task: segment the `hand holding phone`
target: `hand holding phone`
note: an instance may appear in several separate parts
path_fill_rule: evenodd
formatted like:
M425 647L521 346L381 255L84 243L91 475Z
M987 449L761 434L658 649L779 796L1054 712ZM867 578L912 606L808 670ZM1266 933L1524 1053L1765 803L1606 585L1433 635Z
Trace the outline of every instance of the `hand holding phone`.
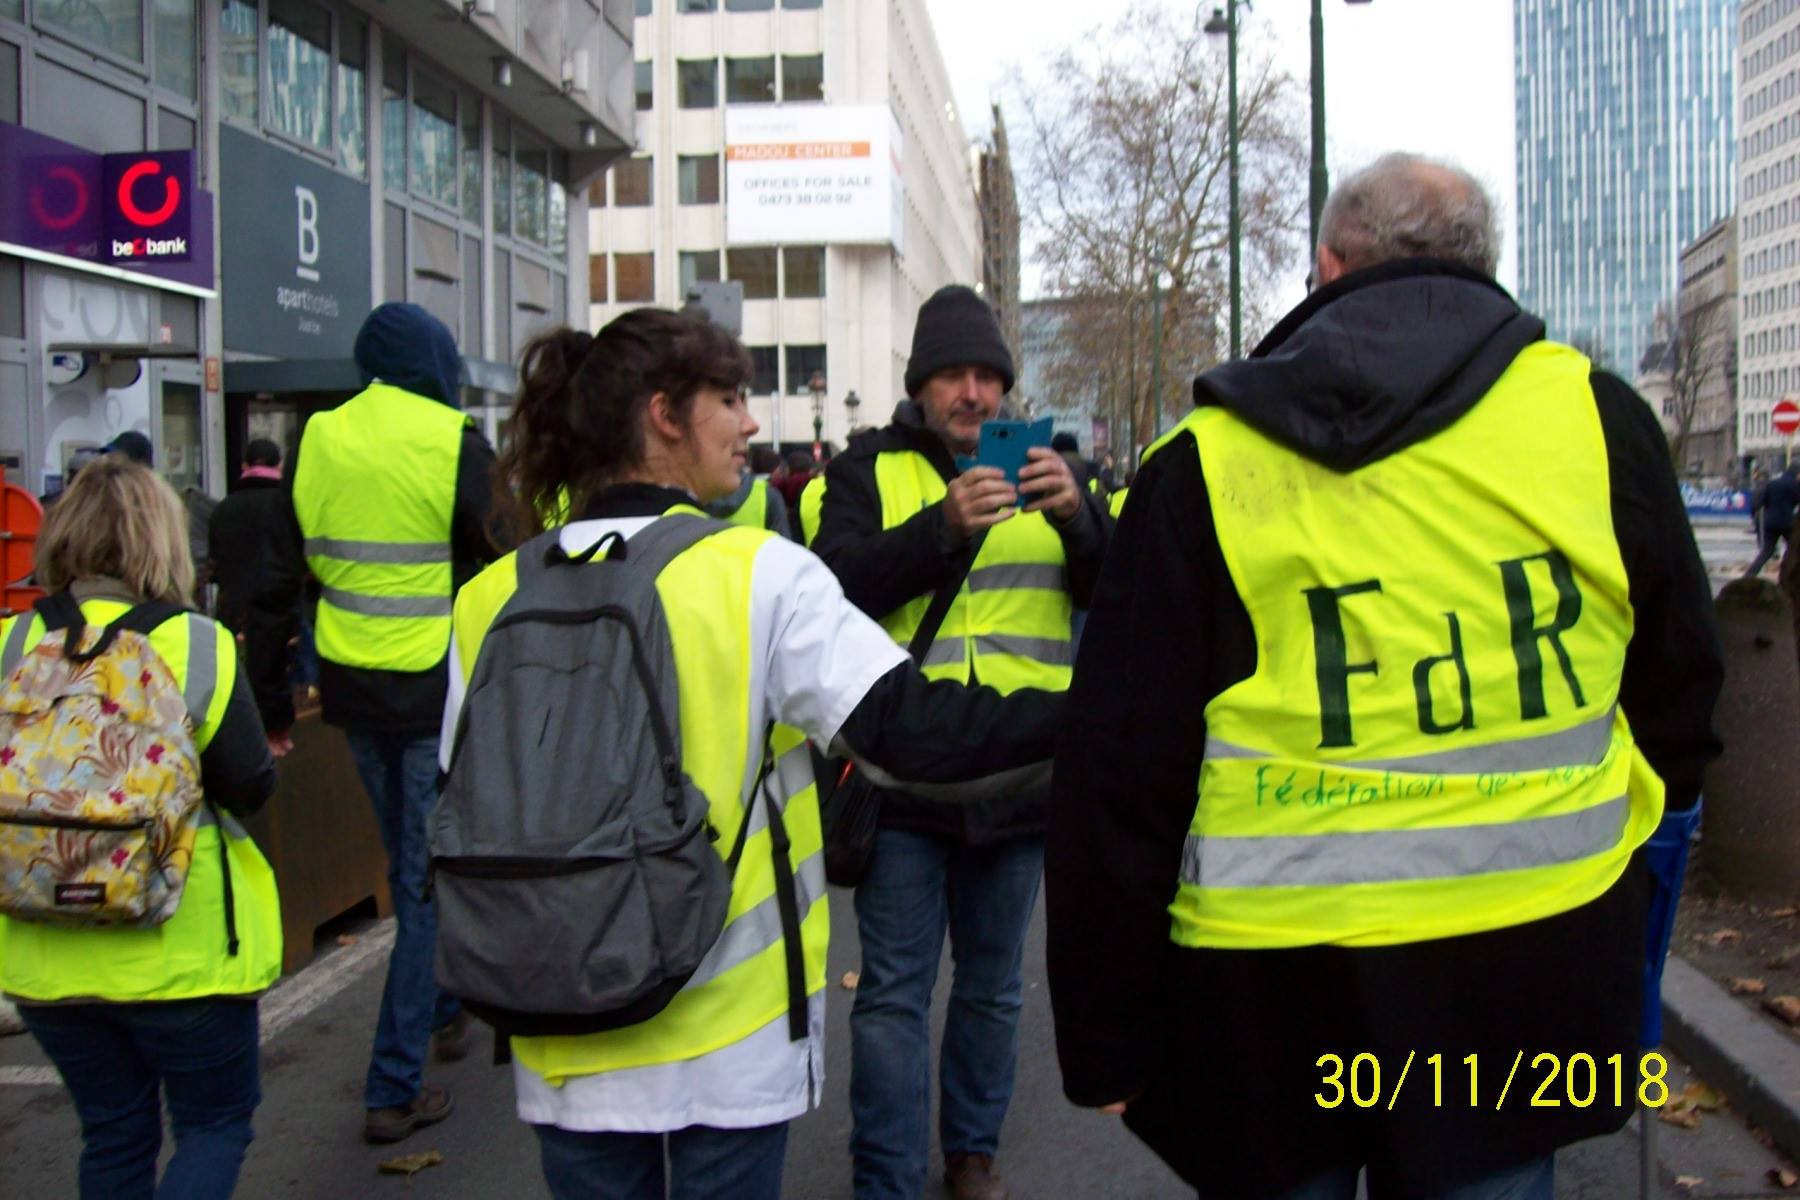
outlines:
M967 470L950 482L942 504L946 526L957 537L966 541L978 531L994 526L1012 515L1018 500L1017 491L998 468L977 466Z
M1033 422L1010 420L985 421L980 428L977 462L979 466L999 468L1009 483L1017 488L1021 482L1020 473L1029 460L1029 451L1035 447L1048 448L1053 434L1053 419L1046 417Z

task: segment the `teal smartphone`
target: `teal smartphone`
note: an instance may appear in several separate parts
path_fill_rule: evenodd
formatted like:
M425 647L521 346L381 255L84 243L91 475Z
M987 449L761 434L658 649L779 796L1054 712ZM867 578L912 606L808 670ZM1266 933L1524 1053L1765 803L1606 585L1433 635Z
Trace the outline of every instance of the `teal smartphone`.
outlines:
M985 422L981 427L976 465L1004 470L1008 482L1017 487L1020 482L1020 471L1027 462L1029 449L1036 447L1049 448L1053 433L1053 418L1047 417L1035 421L997 420Z

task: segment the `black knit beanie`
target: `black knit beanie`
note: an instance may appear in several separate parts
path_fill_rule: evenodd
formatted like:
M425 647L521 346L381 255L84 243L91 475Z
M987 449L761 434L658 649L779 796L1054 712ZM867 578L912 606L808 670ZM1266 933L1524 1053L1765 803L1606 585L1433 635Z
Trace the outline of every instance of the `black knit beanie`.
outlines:
M1000 375L1006 392L1011 392L1015 379L1014 364L993 309L971 288L961 285L951 285L941 288L922 305L916 321L911 352L904 378L907 395L916 397L927 378L943 368L973 365L989 367Z

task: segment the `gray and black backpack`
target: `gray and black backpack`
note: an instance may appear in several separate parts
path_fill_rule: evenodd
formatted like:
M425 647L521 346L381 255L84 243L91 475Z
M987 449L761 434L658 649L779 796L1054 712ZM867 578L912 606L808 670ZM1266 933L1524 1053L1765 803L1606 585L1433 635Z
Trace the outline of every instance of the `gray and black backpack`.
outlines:
M729 857L719 856L706 798L682 770L677 676L667 621L654 581L680 553L729 525L676 514L659 519L627 541L614 532L572 558L554 530L528 541L517 553L518 586L485 635L459 716L446 783L430 824L430 854L438 913L436 971L439 985L504 1035L588 1034L638 1023L661 1011L694 973L723 930L735 868L749 827L748 807L760 797L768 805L791 986L801 957L798 930L785 830L766 789L767 753Z

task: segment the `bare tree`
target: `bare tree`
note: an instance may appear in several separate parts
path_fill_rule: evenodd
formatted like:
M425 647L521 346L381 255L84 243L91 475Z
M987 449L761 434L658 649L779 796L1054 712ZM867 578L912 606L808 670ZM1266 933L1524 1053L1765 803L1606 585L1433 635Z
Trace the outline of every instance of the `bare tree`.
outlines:
M1669 391L1668 434L1672 458L1679 470L1698 465L1686 462L1690 439L1695 432L1697 422L1710 431L1718 400L1728 405L1732 397L1731 378L1734 374L1735 340L1729 329L1728 297L1722 295L1686 305L1672 321L1668 316L1669 306L1663 306L1658 312L1658 332L1661 340L1662 366L1667 371Z
M1158 416L1183 413L1192 374L1224 356L1229 302L1228 87L1223 41L1204 33L1204 4L1184 18L1136 0L1107 32L1053 56L1029 85L1016 74L1012 86L1024 115L1025 205L1048 292L1063 303L1063 341L1042 372L1051 407L1087 409L1108 417L1134 447L1148 440ZM1240 198L1246 331L1261 327L1271 283L1296 262L1306 221L1306 144L1298 87L1274 66L1267 50L1240 33Z

